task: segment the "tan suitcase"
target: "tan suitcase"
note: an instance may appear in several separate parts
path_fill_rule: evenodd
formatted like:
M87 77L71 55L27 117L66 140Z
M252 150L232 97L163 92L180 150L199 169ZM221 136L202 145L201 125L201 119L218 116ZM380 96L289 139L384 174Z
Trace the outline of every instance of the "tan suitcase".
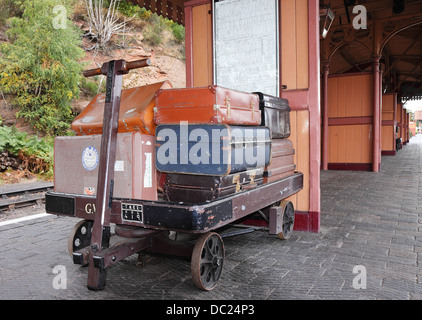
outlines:
M114 190L113 197L146 200L157 200L157 182L155 164L155 136L144 135L138 133L118 133L117 140L116 160L114 168ZM101 135L87 135L89 136L57 137L55 140L55 155L54 182L55 192L86 195L96 195L101 144Z
M170 82L165 81L148 85L122 90L119 114L119 121L118 132L134 132L138 131L144 134L155 135L155 127L153 110L155 106L155 94L158 89L171 88ZM102 134L105 98L105 93L97 94L84 110L73 122L71 128L78 135L83 135Z

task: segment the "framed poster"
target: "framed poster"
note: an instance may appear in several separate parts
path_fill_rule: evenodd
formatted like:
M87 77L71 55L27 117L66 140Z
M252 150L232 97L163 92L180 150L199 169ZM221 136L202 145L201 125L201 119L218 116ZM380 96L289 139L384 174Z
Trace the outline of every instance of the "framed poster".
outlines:
M213 9L214 73L214 84L232 89L248 92L254 92L259 91L270 95L279 96L279 41L278 0L213 0Z

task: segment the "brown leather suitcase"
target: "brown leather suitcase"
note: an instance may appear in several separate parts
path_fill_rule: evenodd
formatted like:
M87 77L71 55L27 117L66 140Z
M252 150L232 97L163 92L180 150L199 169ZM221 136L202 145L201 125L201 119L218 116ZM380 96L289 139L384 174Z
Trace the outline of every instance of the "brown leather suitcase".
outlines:
M155 135L155 127L153 109L155 106L155 92L160 89L168 88L172 87L170 82L166 81L133 88L122 90L120 107L118 132L134 132L138 131L144 134ZM89 135L102 133L105 98L105 93L101 93L96 96L73 122L71 128L77 135Z
M252 189L263 183L263 168L256 169L232 174L223 177L219 176L198 176L192 175L171 173L167 174L167 178L164 190L167 200L172 202L195 203L202 203L219 199L223 197L243 191Z
M271 159L269 165L265 167L264 172L264 176L263 180L265 184L266 183L273 182L284 178L293 174L296 167L294 163L294 157L295 151L293 145L291 141L287 139L272 139L272 152Z
M192 123L221 123L233 125L261 125L261 112L259 109L259 98L257 94L248 93L229 89L213 85L214 86L190 88L174 89L158 90L156 94L156 105L154 115L156 125L163 124L173 124L185 121Z
M290 125L290 112L291 110L287 99L277 97L264 94L260 92L255 92L259 97L260 102L261 118L261 125L269 127L271 130L273 139L279 139L288 138L291 132Z

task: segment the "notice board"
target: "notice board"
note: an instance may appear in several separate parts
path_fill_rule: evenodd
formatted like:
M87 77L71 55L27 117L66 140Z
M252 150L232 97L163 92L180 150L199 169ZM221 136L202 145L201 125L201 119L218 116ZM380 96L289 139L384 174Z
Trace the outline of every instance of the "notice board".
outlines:
M279 96L279 47L278 0L214 0L213 4L214 48L214 83L221 86L247 92L259 91L269 95Z

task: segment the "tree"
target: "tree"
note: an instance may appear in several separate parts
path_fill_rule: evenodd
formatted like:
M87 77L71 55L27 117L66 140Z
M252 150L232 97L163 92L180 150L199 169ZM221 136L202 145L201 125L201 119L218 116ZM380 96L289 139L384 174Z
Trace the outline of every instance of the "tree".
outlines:
M58 0L27 0L23 2L24 11L22 17L14 17L8 20L11 27L7 32L10 42L0 46L0 89L5 93L13 96L13 105L18 108L17 116L24 118L36 129L43 133L52 134L62 134L68 129L73 118L71 107L71 101L79 95L78 85L81 78L82 67L78 61L83 55L83 50L79 47L81 40L80 33L69 19L72 12L71 7Z
M104 49L110 41L112 36L116 34L125 34L121 31L125 29L126 21L120 23L118 18L117 13L119 5L119 0L110 0L110 2L107 10L103 10L104 6L104 0L84 0L87 9L88 17L88 21L90 29L90 33L94 33L94 34L97 39L99 47Z

